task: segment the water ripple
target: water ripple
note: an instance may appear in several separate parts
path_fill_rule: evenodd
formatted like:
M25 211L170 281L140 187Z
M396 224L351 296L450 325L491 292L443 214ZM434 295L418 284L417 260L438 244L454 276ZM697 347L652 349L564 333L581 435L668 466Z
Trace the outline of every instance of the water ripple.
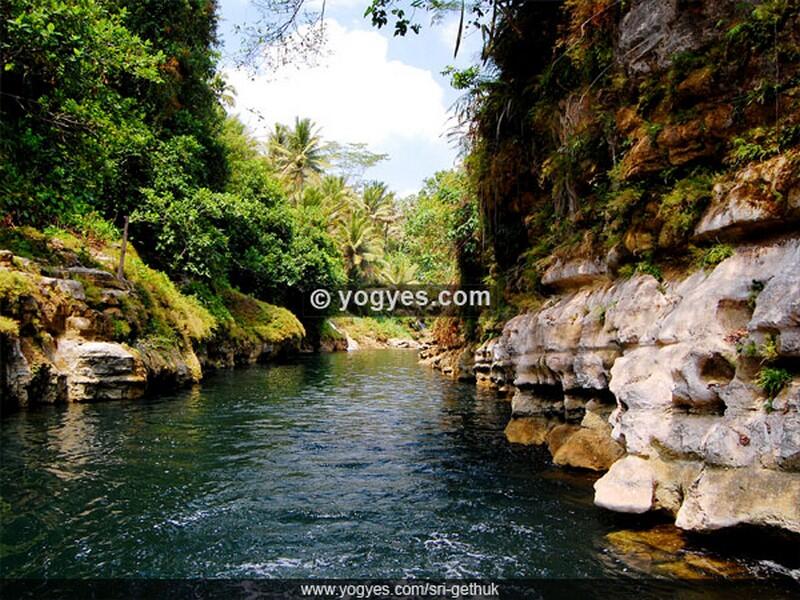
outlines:
M591 505L592 477L581 475L552 477L549 457L542 451L510 447L502 436L510 405L469 385L450 382L418 366L410 352L366 352L305 358L294 364L246 369L214 375L199 388L142 401L54 407L19 412L0 420L0 460L2 524L0 531L0 576L63 577L473 577L600 576L625 565L612 566L598 543L615 525Z

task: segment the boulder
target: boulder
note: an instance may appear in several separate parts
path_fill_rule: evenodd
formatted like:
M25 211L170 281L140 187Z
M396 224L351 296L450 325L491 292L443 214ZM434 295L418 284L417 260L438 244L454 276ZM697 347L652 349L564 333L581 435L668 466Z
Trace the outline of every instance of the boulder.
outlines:
M136 345L136 351L147 374L148 384L153 387L167 387L182 386L200 381L202 377L202 369L199 359L191 349L181 349L175 346L162 347L145 341L139 341ZM228 367L238 364L250 364L256 360L265 349L260 346L247 346L249 347L231 349L230 363L221 365Z
M800 534L800 473L789 473L753 467L745 469L725 469L705 468L686 492L686 496L676 516L676 525L682 529L698 531L709 531L743 524L776 527Z
M598 430L580 428L574 434L568 436L558 448L553 457L554 463L558 465L600 471L607 471L624 453L624 449L608 435Z
M548 433L552 427L552 422L546 418L540 417L522 417L511 419L507 425L504 432L509 443L528 445L541 445L545 443Z
M65 380L66 386L66 400L73 402L79 402L118 399L134 399L140 397L144 392L147 380L145 369L139 357L128 349L119 344L107 342L92 342L63 340L59 343L54 363Z
M406 349L419 349L419 343L412 339L406 338L391 338L387 340L387 346L391 348Z
M560 424L553 427L547 434L545 440L547 444L549 452L554 456L558 451L567 441L570 438L580 430L579 426L567 424Z
M614 531L606 536L610 551L616 559L621 560L627 567L650 577L654 575L685 580L710 579L752 579L752 573L744 564L730 562L713 557L702 551L695 551L687 542L685 533L674 526L661 524L648 529L638 529Z
M88 318L80 316L73 316L66 318L66 337L84 337L93 330L92 322Z
M649 511L655 505L653 496L655 484L653 469L646 459L634 456L627 456L614 463L606 474L594 484L595 496L594 502L598 506L618 512L629 513L643 513Z
M113 274L104 270L95 268L79 267L71 267L66 270L70 278L78 278L86 280L93 284L99 288L107 288L126 289L126 283L121 281Z
M86 299L84 287L79 281L73 279L69 279L46 277L40 277L40 285L44 288L49 288L57 290L72 299L83 303Z

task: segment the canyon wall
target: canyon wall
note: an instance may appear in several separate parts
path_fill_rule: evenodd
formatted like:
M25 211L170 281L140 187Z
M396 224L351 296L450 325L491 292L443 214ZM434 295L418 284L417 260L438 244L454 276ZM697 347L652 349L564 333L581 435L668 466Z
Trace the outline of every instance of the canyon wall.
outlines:
M451 336L422 352L422 360L456 378L491 387L511 398L512 418L505 433L511 443L547 444L556 464L605 472L596 485L595 503L620 512L666 511L685 530L711 530L747 524L800 532L800 80L800 5L784 0L723 1L639 0L628 2L574 0L557 7L546 3L521 3L508 13L489 52L498 69L493 87L476 86L473 111L477 134L468 161L481 205L485 243L483 281L493 287L498 304L476 321L463 320L462 337L489 341L468 346Z
M426 361L461 379L472 379L511 397L512 419L505 433L511 442L548 445L557 464L608 472L596 482L595 504L612 510L633 513L662 510L672 513L679 527L691 530L711 530L743 524L772 526L800 533L800 306L800 236L789 234L765 240L741 243L730 256L711 269L668 275L660 282L650 274L615 280L601 274L574 277L581 265L565 265L551 272L552 282L561 286L540 308L509 320L500 336L473 349L427 350ZM764 370L786 373L779 389L764 382Z

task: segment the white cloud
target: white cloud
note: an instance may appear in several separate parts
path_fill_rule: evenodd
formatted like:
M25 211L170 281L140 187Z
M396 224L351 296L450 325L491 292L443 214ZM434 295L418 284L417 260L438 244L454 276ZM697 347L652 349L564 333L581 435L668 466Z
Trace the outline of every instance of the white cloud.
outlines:
M290 67L268 77L258 75L253 78L242 70L227 70L227 79L237 92L235 111L257 133L266 134L275 122L291 123L296 116L309 117L321 126L323 137L343 142L365 142L376 148L400 140L447 146L442 134L447 128L448 115L444 101L444 91L429 71L388 58L388 41L375 31L348 29L331 18L327 22L327 54L317 66L300 70ZM255 119L250 111L258 112L264 120Z
M459 21L457 17L455 18L449 18L437 25L437 32L440 40L444 45L452 50L454 48L458 32Z
M366 7L367 3L363 0L325 0L325 8L327 12L332 9L355 8L353 7L361 8ZM323 4L323 0L307 0L306 7L310 10L320 10Z

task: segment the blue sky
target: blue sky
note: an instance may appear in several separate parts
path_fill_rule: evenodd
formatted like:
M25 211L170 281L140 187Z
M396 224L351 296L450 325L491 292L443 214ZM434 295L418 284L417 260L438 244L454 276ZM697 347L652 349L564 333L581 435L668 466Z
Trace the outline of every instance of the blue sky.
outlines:
M452 167L458 152L446 138L451 107L459 94L440 73L446 65L466 66L476 61L481 42L477 34L469 34L462 43L458 59L452 60L458 20L457 13L430 27L426 15L422 15L424 27L421 34L396 39L388 29L376 30L362 15L369 0L326 0L327 43L326 54L311 68L288 67L276 73L254 75L235 67L233 56L240 44L234 25L252 21L258 13L248 0L220 0L220 33L226 77L236 91L236 105L233 110L260 137L265 136L275 122L292 122L295 116L310 117L322 127L322 136L341 142L366 142L372 151L389 154L389 159L367 171L365 178L382 180L401 195L416 192L423 180L438 170ZM256 112L264 117L261 121L254 116Z

